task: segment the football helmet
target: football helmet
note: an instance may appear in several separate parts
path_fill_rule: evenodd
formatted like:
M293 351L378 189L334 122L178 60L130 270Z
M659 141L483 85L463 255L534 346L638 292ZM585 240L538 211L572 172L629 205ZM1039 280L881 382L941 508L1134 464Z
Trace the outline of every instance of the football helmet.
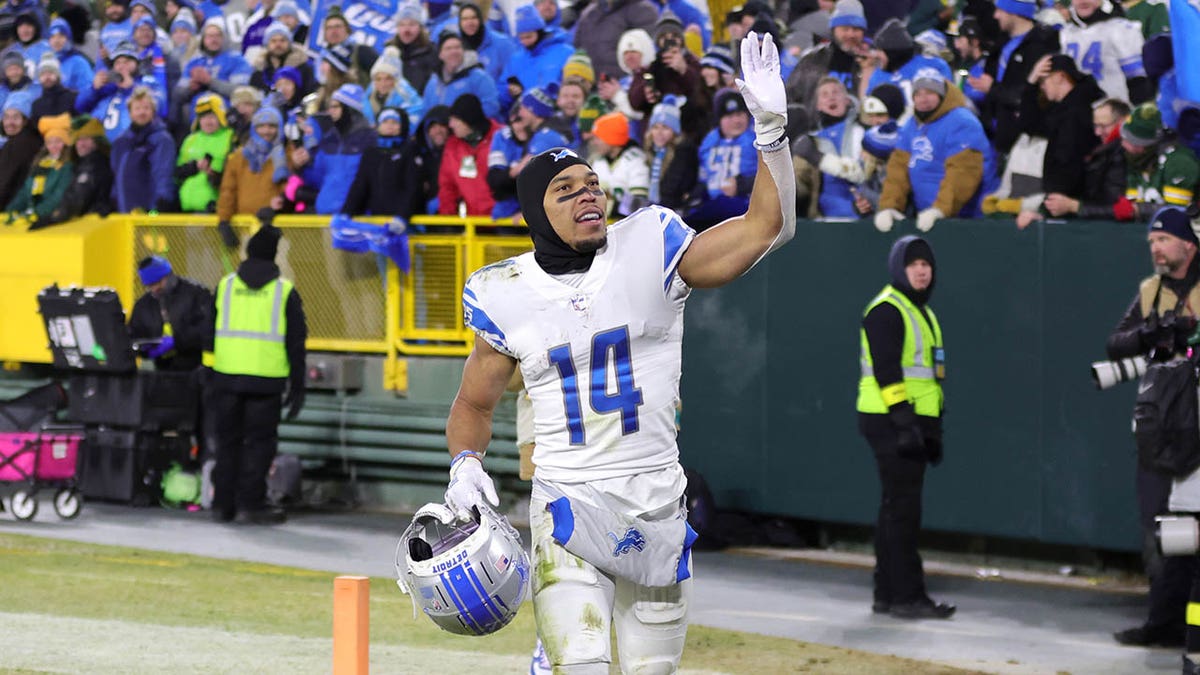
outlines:
M474 509L470 520L458 520L446 505L430 503L419 509L398 543L395 560L399 588L413 599L415 616L418 607L442 629L459 635L487 635L499 630L515 617L529 586L530 561L519 534L506 519L484 504Z

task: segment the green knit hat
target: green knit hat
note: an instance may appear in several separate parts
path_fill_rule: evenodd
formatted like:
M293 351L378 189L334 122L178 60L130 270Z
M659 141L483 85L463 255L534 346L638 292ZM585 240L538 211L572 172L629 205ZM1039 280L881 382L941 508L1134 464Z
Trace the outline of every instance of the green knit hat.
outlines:
M1161 114L1155 103L1147 102L1136 107L1122 125L1121 132L1122 139L1135 146L1144 147L1152 145L1162 139L1164 131Z
M578 126L581 133L590 133L597 118L611 111L613 107L596 94L592 94L585 102L578 115Z

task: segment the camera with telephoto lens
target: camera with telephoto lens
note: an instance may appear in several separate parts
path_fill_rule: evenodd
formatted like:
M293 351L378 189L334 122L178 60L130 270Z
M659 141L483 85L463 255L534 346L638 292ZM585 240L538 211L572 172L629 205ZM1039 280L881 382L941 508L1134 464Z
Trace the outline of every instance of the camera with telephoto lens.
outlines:
M1193 555L1200 551L1200 521L1190 515L1168 515L1155 517L1155 534L1157 545L1163 556L1182 556Z
M1110 361L1099 361L1091 364L1092 377L1098 389L1104 390L1123 382L1138 379L1146 372L1148 362L1146 358L1142 356Z

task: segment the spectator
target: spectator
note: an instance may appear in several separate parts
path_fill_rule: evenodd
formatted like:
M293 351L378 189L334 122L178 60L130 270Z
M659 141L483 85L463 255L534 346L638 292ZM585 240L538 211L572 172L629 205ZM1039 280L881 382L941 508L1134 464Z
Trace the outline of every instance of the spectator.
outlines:
M129 12L130 0L109 0L104 7L104 23L100 30L99 37L101 58L111 62L115 57L116 50L120 44L130 40L132 29L132 23L129 18Z
M590 58L587 53L582 50L576 50L564 65L561 77L561 82L576 81L582 87L585 99L591 93L597 82L595 72Z
M236 236L228 237L233 232L228 223L235 214L253 214L266 207L278 210L282 207L281 190L290 173L283 141L281 114L273 107L265 106L253 116L249 140L238 150L229 154L221 179L216 210L220 229L228 241L236 242Z
M817 94L817 110L820 117L820 127L810 134L797 140L793 146L793 153L816 170L805 175L819 174L819 188L810 185L807 192L818 194L818 214L826 218L853 218L857 216L852 188L862 180L860 163L861 145L864 129L857 123L849 94L841 80L828 76L819 84Z
M33 158L32 167L22 187L7 205L6 209L9 213L9 223L19 217L29 221L31 230L46 226L43 222L59 204L72 178L72 165L70 149L70 115L64 114L54 117L44 117L38 127L46 146Z
M953 35L955 52L960 56L956 67L961 71L965 71L965 75L960 84L968 100L978 109L983 105L986 93L976 88L973 83L978 82L985 72L989 55L984 46L980 25L974 16L965 16L959 21L958 32Z
M549 126L548 121L554 116L559 87L552 83L544 88L534 88L524 94L518 109L519 123L525 127L525 133L529 138L524 157L535 155L554 147L565 147L570 145L569 140L558 131Z
M700 60L700 73L704 83L705 92L711 100L717 91L735 86L735 73L732 52L728 45L718 44L711 47Z
M1060 37L1064 52L1076 61L1082 71L1092 76L1108 96L1131 101L1134 105L1154 99L1154 83L1147 78L1142 59L1143 37L1140 24L1122 17L1120 8L1102 0L1072 0L1069 19L1062 29Z
M618 112L611 112L597 119L593 127L593 133L589 143L589 161L597 175L601 187L609 195L607 216L620 219L648 204L649 184L649 168L646 155L629 134L629 120Z
M32 72L40 60L42 54L51 51L48 43L41 38L45 32L45 24L39 22L39 18L28 12L17 15L14 28L16 41L10 46L19 50L24 55L27 71Z
M265 93L270 91L279 71L284 68L293 68L300 76L296 86L300 98L316 90L317 86L315 75L303 46L291 42L291 32L283 24L276 21L266 26L263 36L264 46L250 63L254 71L248 83Z
M601 98L610 105L624 114L632 120L642 120L643 114L639 111L635 110L629 102L628 91L632 87L633 73L641 71L655 60L655 51L653 39L647 32L640 29L634 29L623 34L617 48L620 66L626 75L620 78L605 74L599 76L597 90Z
M1021 96L1025 89L1030 70L1044 55L1059 52L1059 34L1052 26L1035 25L1033 18L1038 6L1034 0L998 0L994 14L1000 29L1008 38L998 55L995 66L979 78L967 80L971 87L986 94L981 116L985 127L991 134L996 152L1007 156L1020 134L1017 118Z
M1079 71L1072 59L1064 54L1044 56L1035 66L1029 77L1029 83L1023 96L1018 120L1023 133L1048 138L1042 169L1042 194L1056 193L1075 199L1082 197L1086 181L1085 159L1097 145L1099 140L1090 128L1094 103L1105 97L1092 77ZM1024 210L1018 217L1018 227L1040 216Z
M418 124L426 108L423 98L401 74L403 68L397 48L388 46L376 62L371 71L372 83L367 92L367 103L364 107L364 114L369 124L374 125L379 111L386 107L394 107L404 110L410 124Z
M503 71L502 79L516 78L524 91L537 87L559 82L566 62L575 52L564 32L547 30L544 21L531 4L518 8L516 26L518 41L520 45ZM505 108L512 103L506 95L500 102L500 106ZM588 33L594 32L594 28L589 25ZM633 0L644 4L646 0ZM624 3L630 0L616 0Z
M830 39L830 20L834 4L833 0L792 0L789 4L787 37L780 49L799 54Z
M231 148L233 132L228 125L224 103L218 95L210 93L199 97L193 112L192 133L186 137L180 147L176 164L175 177L180 184L179 196L181 211L190 213L215 212L217 199L227 158Z
M228 48L228 40L224 21L220 18L206 19L202 29L199 53L183 67L183 75L174 90L172 101L181 114L176 120L183 121L182 111L194 108L196 99L205 92L212 91L228 100L237 86L248 84L253 70L237 51Z
M157 102L152 91L146 87L137 87L128 100L128 126L113 142L111 161L114 177L114 190L117 212L130 213L135 210L173 212L178 203L174 180L174 168L176 157L174 142L165 125L156 114Z
M896 148L890 157L875 224L880 231L888 232L910 202L918 212L917 226L922 232L930 230L937 220L948 217L979 215L980 192L989 193L993 190L994 156L979 121L965 106L965 98L960 90L948 86L945 80L932 73L916 77L913 84L914 115L901 128Z
M454 33L444 32L439 36L438 51L441 68L428 82L424 91L424 104L426 109L439 105L448 105L454 103L464 94L473 94L481 103L485 114L490 118L498 115L500 109L499 98L494 82L479 63L475 52L464 50L462 37Z
M579 23L585 30L577 31L574 40L575 46L584 49L592 57L595 70L598 75L618 76L620 68L612 48L627 30L640 29L651 32L659 18L659 13L655 6L646 0L608 0L589 4L580 15Z
M459 207L461 202L466 215L491 216L495 202L487 182L488 154L491 148L493 137L500 128L500 124L488 119L477 96L466 92L455 100L450 110L449 124L452 134L446 142L438 179L439 191L439 214L446 215L463 214Z
M526 155L526 145L531 137L528 128L522 121L520 106L515 106L508 116L508 125L502 128L494 134L488 157L487 182L495 202L491 216L497 220L514 216L520 211L516 190L516 176L524 165Z
M587 99L587 89L585 81L575 75L564 80L559 90L556 100L558 111L554 116L547 121L547 126L556 131L569 141L567 147L586 155L586 145L582 139L578 122L578 118Z
M1092 129L1100 144L1085 157L1084 164L1083 193L1075 198L1049 190L1042 206L1048 214L1057 218L1076 216L1082 218L1128 220L1133 216L1131 203L1125 198L1126 174L1125 156L1120 132L1122 121L1131 113L1128 105L1116 99L1107 99L1092 110ZM1123 213L1118 215L1118 205Z
M1124 16L1128 19L1140 25L1143 37L1147 41L1156 35L1170 31L1169 13L1167 3L1150 0L1121 0Z
M89 213L107 216L112 210L110 199L114 177L109 162L109 143L103 126L91 116L83 115L74 118L71 122L70 137L72 141L74 155L72 177L56 207L46 217L39 219L39 225L46 226L67 221Z
M650 117L646 143L646 152L649 156L650 167L648 196L650 202L681 212L691 200L695 190L700 167L697 146L682 133L681 118L681 107L676 97L668 95L654 109Z
M534 0L534 6L545 23L548 29L557 29L566 31L568 29L564 25L564 18L563 13L559 7L557 0ZM569 32L572 38L575 30L573 26Z
M356 83L359 79L353 71L350 48L345 44L337 46L324 48L321 52L320 60L318 64L318 81L323 82L318 90L317 110L323 112L327 111L332 99L333 94L346 84Z
M458 28L465 48L476 53L479 61L488 75L494 82L499 81L506 64L516 51L516 45L508 35L495 30L489 30L486 25L479 5L469 0L460 5L458 17ZM557 3L548 3L555 7Z
M298 69L290 67L283 67L277 71L271 88L273 92L270 99L274 105L280 110L281 114L287 114L287 112L301 107L305 95L302 89L302 76Z
M0 87L0 106L10 94L20 91L27 91L30 95L31 99L35 100L41 96L41 89L40 84L32 80L27 73L23 56L18 49L11 47L0 53L0 66L3 70L4 80Z
M437 213L437 197L439 192L438 177L444 149L450 133L449 126L449 108L445 106L438 106L426 112L416 133L405 145L404 153L409 162L405 168L405 176L416 176L414 183L415 189L411 191L412 202L409 207L413 213Z
M198 28L193 14L190 10L184 9L178 12L170 25L171 47L169 51L170 56L179 64L184 64L192 60L199 49Z
M0 107L2 111L3 143L0 147L0 203L8 204L18 192L27 176L33 159L42 146L41 138L29 122L31 113L32 101L29 93L23 91L10 94Z
M940 74L944 80L953 81L953 75L947 63L939 57L933 57L918 53L918 47L902 22L893 19L889 21L876 33L870 55L864 63L858 98L865 98L866 94L882 84L891 84L905 91L912 91L912 81L921 72L931 70ZM905 115L899 122L907 121Z
M358 78L358 84L363 87L369 84L369 73L379 54L369 45L361 44L354 40L348 21L341 11L340 6L334 5L327 12L322 25L324 41L327 48L345 45L350 49L350 59L351 70Z
M440 65L437 53L423 24L424 12L419 2L412 0L402 0L395 16L396 36L387 42L387 46L395 46L399 51L403 66L402 76L419 91L424 91L429 80Z
M33 17L40 30L44 31L47 25L46 14L41 3L37 0L5 0L0 7L0 20L7 19L15 19L27 14ZM123 1L127 3L127 0L120 0Z
M233 133L232 148L237 148L249 140L252 119L263 104L263 95L261 90L248 85L243 85L236 88L230 98L230 107L227 120L229 126Z
M303 23L298 6L293 0L278 0L270 15L272 19L284 24L291 32L291 40L294 44L303 45L308 42L309 26Z
M32 108L32 123L36 126L41 117L67 114L73 112L77 95L76 91L64 87L60 80L61 74L60 63L53 53L48 53L43 55L37 70L39 82L42 91L41 96L34 101Z
M410 129L409 118L402 108L386 107L380 110L377 127L377 145L365 152L344 204L340 212L353 215L400 216L407 224L414 212L412 207L419 202L412 197L419 191L420 176L407 174L414 166L412 159L407 153L412 152L413 145L407 143Z
M701 39L702 46L697 53L701 53L712 45L712 22L706 11L702 11L692 0L655 0L654 4L658 10L660 17L668 11L672 12L679 20L684 27L686 32L697 34Z
M55 19L50 25L48 43L60 64L61 75L60 80L65 87L78 92L89 86L94 76L92 64L85 56L73 47L73 35L69 25L64 19Z
M320 214L337 214L344 204L364 151L376 145L376 133L366 122L362 112L365 94L359 85L351 83L343 85L334 94L328 108L328 116L319 116L315 118L321 125L321 138L313 160L312 172L306 178L306 182L319 187L315 201L316 211Z
M859 91L862 74L861 60L869 53L864 41L867 23L860 0L838 0L830 20L830 25L833 38L830 42L815 48L803 55L800 61L787 80L788 100L801 106L796 111L801 118L795 122L803 131L815 127L817 116L815 110L817 88L822 77L831 76L843 81L849 91Z
M868 216L877 210L886 176L889 159L896 146L899 135L899 125L894 121L890 120L867 130L862 140L862 180L857 186L854 196L854 205L856 213L862 216Z
M1144 103L1133 110L1122 126L1121 133L1127 168L1126 197L1133 205L1137 219L1147 220L1163 205L1186 207L1194 200L1197 183L1200 178L1200 165L1195 154L1175 138L1167 135L1162 125L1161 115L1155 103ZM1117 212L1119 220L1123 216L1131 216L1125 207L1118 207Z
M700 74L700 61L684 47L681 23L669 10L663 14L655 28L655 44L658 57L647 67L634 73L629 90L629 100L632 107L643 115L648 115L664 95L673 95L687 99L682 108L682 124L684 132L693 138L701 138L710 127L708 116L711 100L706 92L703 79Z
M707 134L700 145L699 156L701 165L699 179L704 189L704 202L684 219L699 232L728 218L745 212L758 167L757 153L754 145L754 132L750 125L750 115L743 98L735 89L719 91L714 104L714 115L718 121L718 126Z
M135 20L132 41L137 51L139 59L138 75L149 75L156 80L161 90L170 91L168 72L173 71L173 79L177 81L180 76L180 65L176 63L168 64L161 47L157 43L157 27L153 19L148 16L143 16Z
M252 64L258 61L267 42L266 29L276 20L271 16L278 0L258 0L256 4L246 17L244 30L241 42L241 52L244 58ZM291 29L284 25L288 40L291 43L292 37Z

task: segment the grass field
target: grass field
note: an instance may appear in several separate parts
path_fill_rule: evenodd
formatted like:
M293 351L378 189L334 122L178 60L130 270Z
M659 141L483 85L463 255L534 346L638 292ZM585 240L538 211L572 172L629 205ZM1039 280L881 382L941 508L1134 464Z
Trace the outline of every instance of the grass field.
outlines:
M293 568L0 534L0 673L69 672L110 673L326 673L331 665L332 574ZM490 637L468 638L443 633L424 617L413 618L410 600L399 592L393 579L371 579L371 665L373 673L526 673L534 640L533 611L526 606L510 626ZM764 636L693 626L689 631L683 670L692 673L751 673L942 674L967 672L934 664Z

